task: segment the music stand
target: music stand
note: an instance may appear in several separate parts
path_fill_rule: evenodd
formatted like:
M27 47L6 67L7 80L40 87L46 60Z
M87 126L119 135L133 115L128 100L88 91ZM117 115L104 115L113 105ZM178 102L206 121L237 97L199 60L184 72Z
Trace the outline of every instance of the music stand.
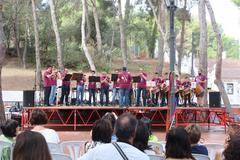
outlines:
M83 74L81 73L73 73L71 80L75 80L78 81L82 79L83 78Z
M71 77L72 79L72 74L66 74L63 80L64 81L70 81Z
M112 74L111 77L111 81L116 82L118 78L118 74Z
M133 83L139 83L141 80L140 76L133 76Z

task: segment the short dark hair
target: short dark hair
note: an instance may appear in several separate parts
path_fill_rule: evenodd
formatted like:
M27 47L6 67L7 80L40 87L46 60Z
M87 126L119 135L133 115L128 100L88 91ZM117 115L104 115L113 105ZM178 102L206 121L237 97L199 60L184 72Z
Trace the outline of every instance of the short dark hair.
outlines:
M92 129L92 140L94 141L98 141L104 143L109 143L111 142L112 128L110 121L106 119L100 119L96 121L95 122Z
M192 125L190 125L185 128L189 135L191 144L197 144L199 141L201 137L201 130L199 126L194 124Z
M143 152L145 152L143 151L149 148L148 146L148 142L149 134L148 129L145 123L140 120L138 122L136 134L133 142L133 146L134 146Z
M34 110L33 109L33 113L32 111L30 121L31 125L40 125L47 124L48 122L47 114L42 110L38 109Z
M230 124L228 128L227 134L228 134L231 140L232 137L239 136L240 136L240 125L238 124Z
M146 125L148 129L149 135L152 135L151 126L151 122L150 118L146 117L142 117L140 120Z
M16 135L16 130L18 126L18 122L16 120L10 119L6 121L1 127L2 132L5 137L15 137Z
M116 121L116 119L113 113L107 112L102 118L102 119L106 119L110 121L111 123L112 129L114 129Z
M52 159L45 139L40 133L28 130L26 130L18 135L16 139L16 143L14 147L13 154L13 160L27 160L25 159L32 160L50 160Z
M123 71L127 71L127 68L125 67L122 68Z
M130 143L129 141L130 139L135 137L136 130L137 126L137 121L136 117L132 115L133 114L126 112L128 113L123 113L122 115L118 117L115 127L116 135L118 139L118 141L120 141Z
M234 137L232 137L228 144L226 148L223 152L224 158L224 160L239 160L240 158L239 149L240 151L240 137L238 136Z
M176 128L174 128L170 130L167 134L166 139L166 158L190 158L194 159L191 153L191 147L190 140L189 136L187 132L184 128L180 127Z
M90 71L93 73L95 73L95 70Z

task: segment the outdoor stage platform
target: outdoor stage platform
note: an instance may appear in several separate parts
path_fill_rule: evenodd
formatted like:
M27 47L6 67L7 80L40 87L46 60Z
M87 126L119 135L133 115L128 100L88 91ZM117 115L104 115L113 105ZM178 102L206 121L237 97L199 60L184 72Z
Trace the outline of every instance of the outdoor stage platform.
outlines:
M135 115L139 119L144 116L149 117L152 121L152 126L163 127L168 126L167 118L168 108L166 107L131 107L127 108L111 107L93 107L71 106L58 106L53 107L25 107L22 112L22 119L21 121L23 130L25 128L31 127L30 123L29 123L31 112L36 109L40 109L46 112L48 116L48 122L47 127L73 127L73 130L75 130L79 127L92 126L95 121L100 118L107 112L114 112L118 115L120 115L124 112L129 112ZM197 124L203 126L223 126L226 132L226 127L228 123L228 114L225 108L208 108L190 107L184 108L186 107L177 107L175 114L176 120L175 122L176 126L185 126L189 124Z

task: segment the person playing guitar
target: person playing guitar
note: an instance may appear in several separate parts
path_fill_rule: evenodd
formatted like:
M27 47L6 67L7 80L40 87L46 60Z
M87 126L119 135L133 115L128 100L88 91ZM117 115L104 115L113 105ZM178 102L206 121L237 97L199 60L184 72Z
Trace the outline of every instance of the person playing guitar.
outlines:
M191 83L188 76L186 76L183 83L182 84L183 88L183 92L184 106L187 107L187 102L188 100L188 105L191 106Z
M157 106L160 93L161 87L161 81L162 83L161 78L158 74L158 72L155 72L155 77L151 80L155 82L155 86L152 88L151 93L152 97L152 101L155 106Z
M100 78L101 85L100 94L100 102L101 106L105 105L103 104L104 94L106 99L105 106L108 106L109 102L109 87L110 79L106 73L107 72L103 72Z
M197 75L195 79L196 85L195 94L196 94L198 106L203 106L204 104L203 100L204 94L205 86L207 79L207 77L206 76L202 74L202 70L200 69L198 73L198 77Z

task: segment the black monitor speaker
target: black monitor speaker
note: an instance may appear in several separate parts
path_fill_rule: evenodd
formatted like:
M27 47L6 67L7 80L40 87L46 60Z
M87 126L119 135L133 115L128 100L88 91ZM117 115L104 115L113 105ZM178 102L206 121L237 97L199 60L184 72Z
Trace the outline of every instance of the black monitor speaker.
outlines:
M35 91L33 90L24 90L23 93L23 107L34 107L34 101Z
M220 108L221 106L221 99L220 92L209 92L209 107L212 108Z

